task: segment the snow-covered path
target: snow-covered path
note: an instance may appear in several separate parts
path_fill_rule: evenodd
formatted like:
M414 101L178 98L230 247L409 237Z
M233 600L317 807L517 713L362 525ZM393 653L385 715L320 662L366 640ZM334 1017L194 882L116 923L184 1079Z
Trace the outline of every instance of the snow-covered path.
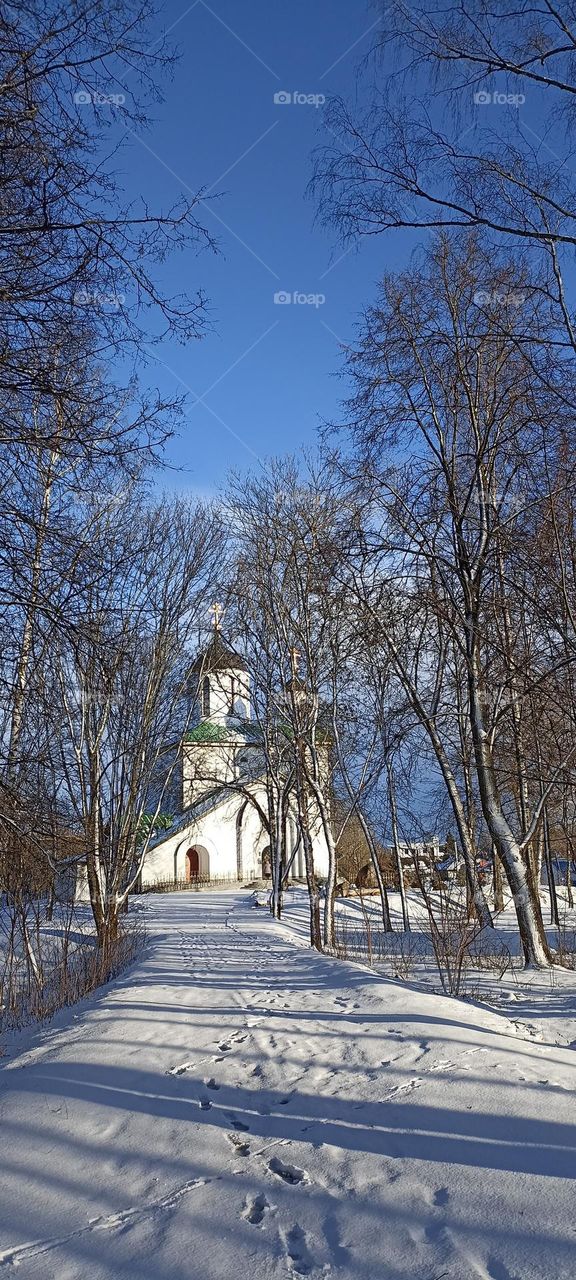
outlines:
M133 971L74 1013L5 1060L0 1073L0 1269L44 1280L194 1280L330 1275L343 1280L569 1280L576 1276L574 1091L575 1050L537 1043L525 1029L494 1013L384 980L356 967L317 956L240 894L222 893L149 898L149 952Z

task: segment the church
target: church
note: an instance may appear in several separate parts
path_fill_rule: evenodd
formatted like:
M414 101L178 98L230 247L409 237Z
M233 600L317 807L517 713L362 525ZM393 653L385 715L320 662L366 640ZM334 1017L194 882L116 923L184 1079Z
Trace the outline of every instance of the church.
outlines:
M169 882L246 881L268 877L271 871L265 762L259 728L252 717L250 676L244 659L224 642L216 613L214 632L209 645L197 658L192 671L193 727L186 733L173 761L168 807L175 816L169 829L158 834L150 843L141 874L142 888ZM289 880L305 879L304 850L298 823L295 795L288 802L285 833L285 863ZM316 875L323 877L328 873L328 849L319 816L311 814L310 821Z

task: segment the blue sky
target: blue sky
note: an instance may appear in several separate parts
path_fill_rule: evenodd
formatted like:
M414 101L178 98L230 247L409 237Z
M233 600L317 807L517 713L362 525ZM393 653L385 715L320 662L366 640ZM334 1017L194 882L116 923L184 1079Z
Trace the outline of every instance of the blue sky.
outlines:
M274 103L275 93L356 96L358 66L373 38L378 11L365 0L252 0L240 6L235 0L178 0L163 7L163 21L181 50L181 59L150 128L124 150L122 165L127 192L145 194L151 204L167 207L181 190L211 189L199 217L219 242L220 256L186 250L161 268L159 278L167 292L202 287L208 295L211 329L202 341L183 347L169 340L157 348L146 377L168 391L189 390L186 418L179 439L171 444L168 456L183 471L169 478L172 487L208 495L221 484L230 468L257 467L259 458L313 444L319 421L335 417L346 386L337 376L342 360L338 342L349 340L360 308L373 298L376 280L388 266L400 264L404 239L393 232L343 255L334 234L314 225L315 206L304 194L311 174L311 151L323 139L322 108L304 102ZM316 295L316 302L274 303L274 294Z

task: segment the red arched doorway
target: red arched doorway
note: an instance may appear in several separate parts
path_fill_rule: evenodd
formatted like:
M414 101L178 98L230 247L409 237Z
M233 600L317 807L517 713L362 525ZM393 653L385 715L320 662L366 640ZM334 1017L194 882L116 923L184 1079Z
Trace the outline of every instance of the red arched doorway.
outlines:
M198 879L200 871L200 864L199 853L196 848L190 848L186 854L186 880L190 881Z

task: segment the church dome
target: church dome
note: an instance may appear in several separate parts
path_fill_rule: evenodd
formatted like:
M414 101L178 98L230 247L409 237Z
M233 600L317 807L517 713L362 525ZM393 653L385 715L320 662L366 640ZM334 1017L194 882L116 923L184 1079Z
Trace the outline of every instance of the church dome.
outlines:
M194 663L192 669L194 673L203 673L230 670L248 671L246 661L225 643L220 631L216 630L208 646L199 654Z

